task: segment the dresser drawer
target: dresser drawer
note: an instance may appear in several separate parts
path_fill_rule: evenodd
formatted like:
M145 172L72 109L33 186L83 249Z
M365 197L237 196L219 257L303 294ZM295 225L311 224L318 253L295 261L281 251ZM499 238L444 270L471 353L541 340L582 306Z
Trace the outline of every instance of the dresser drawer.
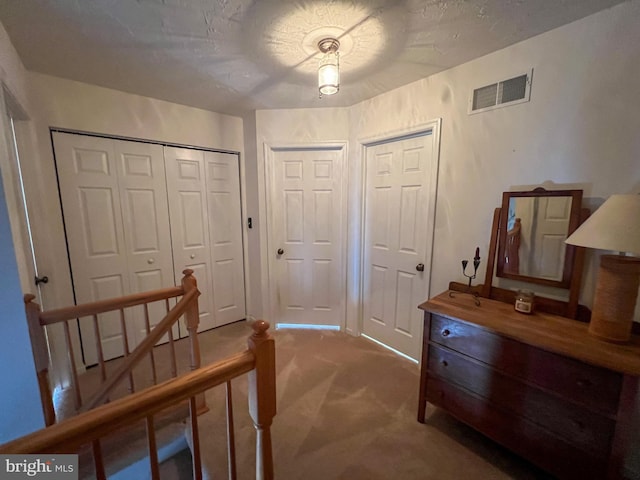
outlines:
M607 417L553 395L496 371L484 364L470 359L445 348L433 346L429 349L428 366L429 374L464 388L480 396L493 404L510 411L515 415L521 416L563 438L568 442L594 455L604 458L608 456L615 425L614 421Z
M524 379L528 382L552 391L570 400L610 415L616 415L623 375L603 368L593 366L522 343L465 323L437 315L432 315L431 319L430 342L439 344L483 362L510 375Z
M426 385L426 397L429 402L444 409L453 416L491 438L561 478L572 479L606 479L607 464L604 459L586 454L580 449L533 423L487 402L483 399L469 393L462 389L436 378L429 378Z

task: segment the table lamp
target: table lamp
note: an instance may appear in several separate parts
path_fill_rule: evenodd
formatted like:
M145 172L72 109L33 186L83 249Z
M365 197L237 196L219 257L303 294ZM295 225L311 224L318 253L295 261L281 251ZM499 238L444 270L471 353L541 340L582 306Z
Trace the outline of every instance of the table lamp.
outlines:
M602 255L598 273L590 323L588 331L591 335L610 342L623 343L630 339L634 313L640 282L640 256L626 256L625 253L640 255L640 195L613 195L591 215L588 219L564 241L568 244L590 248L621 252L620 255Z

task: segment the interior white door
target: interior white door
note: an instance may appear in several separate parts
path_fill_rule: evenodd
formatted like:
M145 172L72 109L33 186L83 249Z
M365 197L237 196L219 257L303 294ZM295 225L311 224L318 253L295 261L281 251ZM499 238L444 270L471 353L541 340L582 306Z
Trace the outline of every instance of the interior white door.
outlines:
M269 237L271 282L272 313L279 324L306 324L342 326L344 317L345 279L343 229L345 214L342 197L343 162L344 150L340 148L320 148L316 149L271 149L270 160L272 186L270 204L272 223Z
M193 269L201 295L199 300L200 314L199 332L246 318L241 204L238 155L173 147L165 147L165 157L175 271L177 281L185 268Z
M165 147L164 152L167 177L167 185L173 249L174 267L177 283L181 277L184 269L193 269L200 290L199 305L200 318L199 331L215 327L210 250L204 160L204 151L173 147Z
M113 140L120 194L130 289L128 293L134 293L169 287L173 284L174 274L164 164L162 146L145 143ZM134 318L133 324L135 328L135 344L140 343L147 334L143 307L131 309L131 314ZM158 301L149 306L150 329L160 322L166 313L166 306ZM179 334L176 327L174 335ZM167 341L164 337L160 343Z
M434 160L433 133L366 147L366 182L363 277L363 333L415 359L419 359L422 334L422 317L417 307L427 297L430 272L431 243L429 228L432 209L430 192Z
M562 280L565 258L566 246L564 242L570 221L571 205L571 197L545 197L535 198L535 220L532 227L534 231L532 237L534 243L530 248L537 253L529 257L532 264L530 268L531 275L552 280Z
M171 283L173 275L162 149L155 145L55 132L53 136L60 190L76 303L84 303L166 286ZM101 345L105 360L124 354L124 343L119 314L110 313L99 315ZM131 349L147 334L141 313L128 309L125 313L128 344ZM90 365L98 361L98 353L93 326L88 322L80 322L85 364Z
M209 216L208 220L212 262L215 321L217 325L223 325L246 318L242 224L239 166L239 158L237 154L206 151L205 156L207 195Z

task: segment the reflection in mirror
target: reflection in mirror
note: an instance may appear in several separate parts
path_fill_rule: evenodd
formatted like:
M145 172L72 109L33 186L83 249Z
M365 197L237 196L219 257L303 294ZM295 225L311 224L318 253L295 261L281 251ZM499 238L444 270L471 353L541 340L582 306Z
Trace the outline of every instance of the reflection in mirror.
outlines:
M573 250L564 243L568 235L576 229L579 222L582 194L582 190L549 191L537 189L531 192L504 192L502 211L505 219L500 222L497 274L499 276L566 288L570 281Z
M558 281L562 280L565 255L566 251L564 241L567 237L571 210L571 197L566 195L561 197L512 197L509 202L509 207L507 221L507 241L505 255L505 272L542 278Z

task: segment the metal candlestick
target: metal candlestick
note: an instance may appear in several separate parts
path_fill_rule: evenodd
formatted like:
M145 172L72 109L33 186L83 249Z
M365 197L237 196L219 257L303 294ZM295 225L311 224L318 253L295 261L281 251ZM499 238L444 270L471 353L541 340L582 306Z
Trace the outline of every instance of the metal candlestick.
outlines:
M480 306L479 293L472 291L471 282L476 278L477 270L480 264L479 247L477 247L473 261L473 268L474 266L473 274L466 274L466 269L468 264L468 260L461 260L462 268L462 272L465 277L469 279L467 289L465 292L460 292L460 293L472 295L474 299L476 306ZM456 292L452 291L449 291L449 296L454 298Z

